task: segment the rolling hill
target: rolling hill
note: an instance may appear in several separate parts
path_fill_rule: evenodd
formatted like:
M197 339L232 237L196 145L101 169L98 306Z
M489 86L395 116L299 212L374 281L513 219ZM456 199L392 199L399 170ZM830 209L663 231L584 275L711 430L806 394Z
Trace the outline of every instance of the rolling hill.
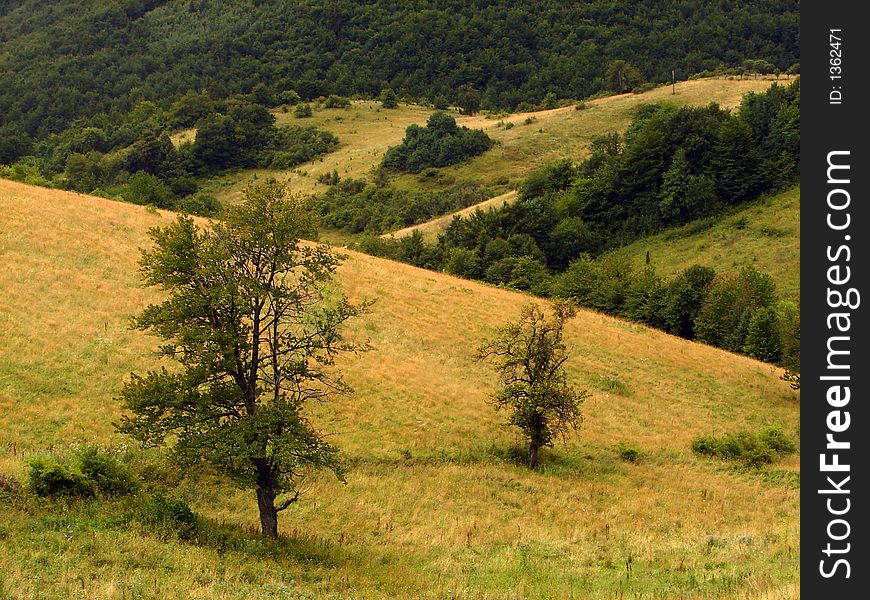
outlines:
M370 340L374 351L342 360L339 365L357 395L314 410L313 416L337 432L334 439L352 466L346 486L325 475L314 476L302 500L282 516L282 540L269 546L249 530L257 521L252 495L218 482L181 479L176 490L208 522L245 541L230 547L159 538L146 529L124 526L113 519L119 509L92 502L18 504L0 500L0 597L372 598L797 598L799 593L799 457L792 456L764 471L745 470L695 456L688 447L695 436L779 426L795 437L799 422L799 398L769 365L583 310L568 327L571 381L593 393L583 406L585 421L579 434L543 454L541 470L532 473L510 458L520 441L486 401L496 383L492 371L472 360L473 349L498 326L517 317L528 296L348 251L338 279L352 299L374 299L370 313L353 326L352 336ZM112 431L119 409L113 398L127 373L155 366L155 340L128 329L129 318L155 297L137 279L138 248L148 246L147 228L167 223L173 215L113 201L0 181L0 329L0 474L24 478L24 459L37 453L64 452L81 443L128 444ZM620 442L640 450L638 464L619 460Z
M464 163L437 170L438 176L403 175L391 178L391 185L397 189L442 189L459 182L476 183L492 190L493 196L506 192L510 183L516 184L536 168L566 156L578 162L587 156L590 142L596 136L626 129L637 108L644 104L663 101L681 105L703 106L711 102L730 108L738 106L744 94L767 90L776 80L772 78L744 79L722 78L707 78L677 83L674 95L669 85L642 93L607 96L586 102L586 110L577 110L572 106L527 113L463 116L454 113L457 125L482 129L497 142L493 149ZM401 104L397 109L381 109L378 102L356 101L347 109L333 108L316 110L311 118L295 119L291 112L275 111L276 123L280 125L304 122L330 131L338 137L340 144L336 151L287 171L268 169L244 170L228 174L211 182L209 187L222 202L237 201L246 185L257 178L274 177L286 180L291 190L301 193L322 192L328 188L316 179L335 170L342 177L371 180L373 172L389 147L400 143L409 124L423 125L434 109L425 106ZM179 133L177 139L190 139L190 130Z
M744 265L751 264L772 276L782 298L798 298L800 294L800 187L795 187L786 191L764 197L730 214L704 219L639 240L612 253L629 257L636 266L643 265L648 251L652 263L660 275L672 277L695 263L713 267L719 271L736 272Z

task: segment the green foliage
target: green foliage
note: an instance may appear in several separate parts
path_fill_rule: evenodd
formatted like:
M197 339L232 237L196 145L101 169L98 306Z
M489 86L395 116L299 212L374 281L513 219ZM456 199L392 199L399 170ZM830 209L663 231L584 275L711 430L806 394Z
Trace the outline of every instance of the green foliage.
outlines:
M379 234L424 222L434 217L459 210L486 200L488 196L485 190L473 184L458 185L439 191L405 191L366 185L362 181L350 179L339 180L331 189L313 199L313 205L324 226L353 233L368 233Z
M428 167L441 167L457 163L482 153L492 147L494 142L481 130L472 130L466 127L457 127L455 119L444 112L438 111L430 116L424 129L414 124L408 127L402 143L389 149L382 162L383 168L394 171L417 173Z
M563 339L564 323L574 315L576 310L572 304L558 301L552 304L552 315L547 317L537 305L529 304L523 307L519 321L502 327L494 339L481 345L477 354L478 360L492 360L499 377L500 386L493 399L496 408L510 410L509 422L520 429L529 439L529 467L533 469L537 467L539 447L552 446L555 438L579 427L582 420L580 405L588 395L585 391L577 392L567 379L564 368L568 355Z
M706 295L707 282L681 280L675 283L683 291L661 289L656 277L647 276L633 285L618 271L606 276L594 273L595 284L590 286L581 281L591 272L587 264L570 273L572 263L584 254L596 255L668 226L690 223L683 232L711 226L715 214L773 184L755 161L766 145L774 143L777 115L791 112L800 96L796 83L786 88L774 89L745 104L738 117L713 105L701 108L648 105L640 108L625 135L609 134L593 139L590 157L578 166L566 159L534 170L520 185L520 200L452 223L439 239L437 250L443 261L452 256L454 247L477 252L478 276L494 283L510 284L513 261L485 256L484 250L489 241L522 232L531 236L543 255L541 261L555 277L554 293L568 295L593 308L628 317L690 338L694 337L697 312ZM730 341L705 333L705 341L742 352L751 313L743 324L728 323L721 314L711 320L731 331L738 327L745 332ZM790 141L774 166L797 165L799 155ZM403 164L409 158L407 146L392 149L383 163ZM409 128L409 138L420 137L421 128ZM633 293L627 305L625 295L631 284ZM429 147L422 147L419 155L426 156ZM447 268L443 262L435 268Z
M43 456L38 456L28 460L29 470L29 489L36 495L46 497L90 497L98 493L104 496L119 496L131 494L139 488L139 481L132 471L114 456L95 447L87 446L65 459Z
M554 92L548 92L544 97L542 102L542 106L545 110L548 109L553 109L558 107L558 98Z
M350 99L346 97L333 94L330 94L324 103L324 108L347 108L351 106Z
M200 192L196 194L185 197L175 203L174 208L177 211L189 214L207 217L215 217L221 214L223 207L217 198L210 194Z
M472 115L478 112L480 109L482 97L481 93L472 83L465 83L458 88L457 93L457 104L460 108L461 115Z
M89 446L78 452L77 459L77 465L84 477L91 482L100 493L107 496L118 496L131 494L138 489L139 483L136 477L129 467L110 454L100 451L97 447Z
M398 98L395 92L392 88L384 88L381 92L379 98L380 99L382 108L389 109L393 109L398 107Z
M695 323L696 335L701 341L737 352L744 351L750 324L755 313L761 309L770 308L775 304L775 284L770 276L760 272L752 266L742 268L739 274L730 276L721 276L714 281ZM778 344L772 341L776 334L772 313L756 322L756 332L752 344L753 348L767 356Z
M46 497L56 497L60 496L73 497L89 497L93 495L94 491L90 481L78 468L64 464L50 457L35 457L28 460L29 472L28 471L29 488L35 495Z
M798 60L798 7L789 3L712 4L703 6L663 5L648 0L622 5L617 12L607 0L568 4L551 0L526 6L508 2L412 5L336 0L325 13L322 3L314 0L263 2L150 2L119 5L62 0L47 5L36 0L20 0L0 11L4 69L0 85L0 123L38 140L60 132L82 117L95 120L127 111L141 99L168 106L172 127L188 126L208 110L207 103L242 93L267 106L296 101L293 89L307 99L334 94L375 96L385 85L415 98L444 96L456 102L465 83L478 90L480 105L509 108L552 91L558 97L586 97L609 86L604 66L628 57L654 82L670 81L671 68L687 74L714 68L723 60L735 68L746 59L763 60L784 71Z
M621 460L632 463L636 463L640 462L641 456L641 452L635 447L625 442L619 442L617 445L617 454Z
M313 116L313 111L310 104L306 103L301 103L295 106L293 113L294 117L299 118L307 118Z
M796 445L782 429L771 425L754 434L749 432L742 432L727 434L718 437L709 435L696 437L691 444L692 450L697 454L726 460L739 462L747 466L756 468L774 462L777 457L794 453L796 449Z
M617 93L622 93L630 91L643 81L643 75L638 67L622 59L618 59L608 62L605 72L605 79L608 89Z
M9 165L32 152L33 148L32 140L24 131L13 125L0 126L0 165Z
M193 127L198 121L215 112L216 108L215 103L207 93L188 91L174 102L169 109L168 124L171 128L179 129Z
M273 149L270 160L267 156L263 162L276 169L287 169L311 160L329 152L336 148L339 140L330 132L312 127L295 126L291 125L278 128L274 133L272 139Z
M743 348L743 352L752 357L762 361L773 363L778 361L780 357L780 334L778 326L776 313L773 308L763 307L755 311L750 319L747 333Z
M0 165L0 177L32 185L52 188L55 185L44 175L42 167L36 159L29 157L20 160L10 165L6 166Z
M201 231L189 217L180 216L172 225L151 230L154 248L144 252L140 262L145 282L162 290L167 299L142 311L134 325L163 339L161 354L179 362L181 369L134 374L123 387L120 399L127 414L121 419L120 430L148 446L171 446L175 460L183 466L208 462L242 488L256 488L264 537L277 537L277 513L296 501L303 473L310 468L327 468L341 477L343 472L337 449L311 424L304 411L311 402L324 402L334 395L351 392L332 367L337 354L362 348L345 341L338 330L344 322L362 311L342 297L326 292L339 261L326 246L307 246L300 239L315 234L315 222L304 200L285 197L285 187L273 181L247 188L244 203L226 209L223 220ZM276 504L279 495L290 495Z
M293 105L298 104L301 100L301 96L294 90L290 89L286 89L279 92L279 100L284 104Z
M450 109L450 103L446 97L441 94L437 94L433 100L433 107L437 110L445 111Z
M158 490L155 494L150 494L142 498L133 512L133 518L147 531L163 539L192 540L199 530L199 520L186 501L178 497L168 496L163 492Z
M714 280L716 274L713 268L694 265L685 270L671 281L666 296L663 316L666 330L672 333L688 339L693 339L695 335L695 322L701 310L705 303L710 286Z
M172 207L174 198L172 193L168 186L156 176L144 171L137 171L130 179L122 192L122 195L126 201L143 205L151 205L161 208L167 209Z
M521 198L530 199L554 192L563 191L569 188L576 177L576 171L570 159L563 159L539 168L534 171L522 181L519 189Z

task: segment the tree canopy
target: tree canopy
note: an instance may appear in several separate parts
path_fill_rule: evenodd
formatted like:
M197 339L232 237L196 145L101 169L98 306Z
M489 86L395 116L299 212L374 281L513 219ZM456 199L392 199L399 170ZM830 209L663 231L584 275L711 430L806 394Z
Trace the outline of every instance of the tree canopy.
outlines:
M529 439L528 464L531 469L537 468L539 448L553 445L555 438L579 427L582 420L580 405L588 395L585 391L579 392L569 382L563 367L569 356L562 336L565 322L575 315L576 309L570 302L557 301L552 304L552 315L548 316L534 303L523 307L519 321L502 327L494 339L485 343L478 349L478 360L491 359L499 376L499 388L492 399L496 407L510 411L509 422L520 429Z
M739 67L748 59L764 61L783 71L799 61L799 4L796 0L688 1L665 3L649 0L619 3L604 0L570 3L554 0L523 4L510 0L424 0L408 3L385 0L279 0L268 2L201 0L131 0L104 2L18 0L0 4L0 127L9 124L35 139L63 131L77 118L130 110L141 100L168 104L192 91L217 99L255 91L259 103L273 102L292 90L307 100L332 94L376 97L385 86L393 89L401 97L430 100L441 94L454 104L470 85L479 92L479 108L513 108L521 102L539 102L549 91L561 98L582 98L609 87L606 66L613 61L631 61L650 82L669 82L672 68L684 76L720 66ZM177 116L195 120L200 100L188 97L189 108Z
M241 487L256 490L263 536L277 537L277 514L299 498L299 483L311 468L326 468L342 478L343 470L337 450L305 415L308 404L351 392L333 365L336 355L363 348L342 338L340 327L365 307L351 305L330 283L339 260L326 246L304 243L300 238L314 234L314 221L303 200L286 196L283 186L273 181L246 189L244 202L227 210L224 220L200 229L190 217L179 216L172 225L151 230L154 248L144 251L140 264L145 282L166 292L167 300L147 307L135 320L135 326L161 338L160 354L177 362L179 367L130 376L120 395L126 413L119 430L150 446L171 445L175 459L182 465L210 464Z

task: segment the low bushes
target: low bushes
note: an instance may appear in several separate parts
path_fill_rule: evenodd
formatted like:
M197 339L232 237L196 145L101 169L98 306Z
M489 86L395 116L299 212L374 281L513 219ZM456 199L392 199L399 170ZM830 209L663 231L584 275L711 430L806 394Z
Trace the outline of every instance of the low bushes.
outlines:
M778 457L794 453L797 449L794 442L780 427L773 426L764 428L757 433L745 432L730 433L720 436L704 435L696 437L692 442L691 447L696 454L732 461L736 461L750 467L757 467L774 462Z
M34 457L29 460L28 487L35 495L43 497L74 497L85 498L97 495L110 496L118 496L132 493L138 489L139 481L128 467L113 456L93 447L86 447L66 459L44 456Z

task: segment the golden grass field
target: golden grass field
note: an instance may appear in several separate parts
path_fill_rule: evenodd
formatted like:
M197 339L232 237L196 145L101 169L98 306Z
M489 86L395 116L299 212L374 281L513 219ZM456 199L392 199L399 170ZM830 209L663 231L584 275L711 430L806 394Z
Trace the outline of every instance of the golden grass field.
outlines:
M643 265L648 251L652 262L659 274L670 277L695 264L711 266L720 271L738 272L743 265L752 264L774 277L779 295L784 298L798 298L800 293L800 188L796 186L786 191L765 197L734 213L703 221L707 228L701 230L697 222L639 240L614 252L614 254L628 256L638 266Z
M704 105L714 101L724 107L736 107L745 93L764 91L775 81L771 78L745 79L708 78L677 83L675 95L667 85L641 94L625 94L588 101L586 110L578 111L572 106L529 113L520 113L498 118L489 118L483 115L463 116L453 113L458 125L484 129L497 143L493 149L465 163L440 169L443 176L440 181L421 181L415 174L393 177L392 186L401 189L437 188L447 186L449 181L472 182L504 191L503 177L516 183L537 167L557 159L569 157L579 162L585 157L589 143L594 136L626 129L635 108L644 103L666 101L681 105ZM285 180L293 191L305 194L324 191L326 186L317 182L317 176L336 170L341 177L371 180L372 172L380 162L388 148L401 142L407 126L411 124L423 125L434 109L417 105L402 104L396 109L382 109L377 101L354 101L349 109L315 108L312 118L296 119L291 112L275 111L276 123L314 125L330 131L338 137L340 145L336 151L289 171L262 169L246 170L230 174L211 182L215 195L223 202L238 201L245 186L253 180L271 177ZM191 129L173 135L175 141L191 140L195 134ZM510 122L515 125L506 130L503 125ZM532 124L524 124L527 118L533 118Z
M593 395L584 405L585 421L579 435L543 453L540 471L532 472L510 459L511 449L523 443L486 401L496 384L493 372L472 360L474 348L532 297L347 251L339 279L350 298L375 300L369 314L352 327L353 338L370 341L373 351L344 359L338 364L357 394L314 411L353 465L345 486L326 474L313 476L302 500L281 516L282 541L265 547L251 528L258 524L253 494L218 484L183 480L178 491L210 522L239 528L249 545L228 551L179 541L161 541L145 530L107 526L98 504L3 506L0 516L0 597L19 598L700 598L791 599L799 596L799 490L794 483L694 456L688 447L693 436L779 425L795 436L799 422L799 397L772 366L588 311L581 311L568 330L570 378ZM83 443L126 444L112 429L120 411L114 398L128 373L154 367L155 340L128 329L129 318L156 297L137 278L138 249L148 245L146 230L173 217L137 206L0 180L0 339L0 472L24 479L26 457ZM624 441L643 453L638 465L620 461L614 448ZM799 471L798 455L770 467L774 472ZM726 540L722 547L706 544L708 534Z

